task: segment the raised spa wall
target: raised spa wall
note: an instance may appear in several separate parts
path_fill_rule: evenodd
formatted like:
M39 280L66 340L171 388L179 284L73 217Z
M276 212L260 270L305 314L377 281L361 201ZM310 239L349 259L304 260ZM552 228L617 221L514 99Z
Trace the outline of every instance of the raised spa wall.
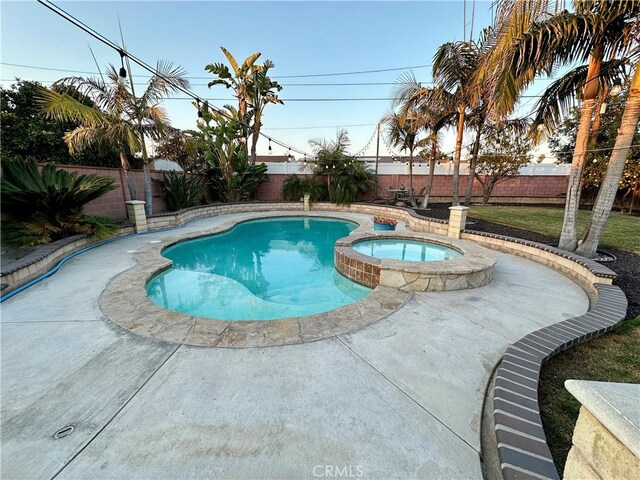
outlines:
M372 288L380 285L399 289L403 291L448 291L480 287L489 283L492 279L496 257L491 251L468 242L424 233L418 234L411 232L377 232L373 234L357 234L338 240L334 250L334 261L336 269L343 275L357 283ZM364 240L395 239L416 240L445 246L462 253L461 257L448 260L423 262L373 258L353 250L353 245Z

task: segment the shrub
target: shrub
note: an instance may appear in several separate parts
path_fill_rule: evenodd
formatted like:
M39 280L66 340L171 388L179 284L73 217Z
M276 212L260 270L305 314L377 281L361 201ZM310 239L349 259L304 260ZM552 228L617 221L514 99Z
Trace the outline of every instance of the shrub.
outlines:
M162 196L166 203L167 207L170 211L175 211L196 205L202 195L204 186L201 178L183 173L181 174L173 171L164 174L162 179L153 179L160 187Z
M105 235L115 230L116 224L109 219L84 215L81 210L84 205L115 188L113 179L92 174L83 175L58 169L52 164L45 165L40 173L34 160L13 160L2 161L2 177L0 181L2 209L14 218L3 223L3 237L9 243L19 245L46 243L75 234L96 235Z
M227 202L235 202L248 200L254 196L257 189L260 184L268 180L266 172L268 168L264 163L251 165L245 161L239 161L235 171L227 178L221 174L221 170L217 167L209 169L207 172L213 197Z
M282 192L284 200L291 200L295 201L300 199L304 194L309 194L311 201L320 201L325 199L327 195L326 186L323 182L318 182L314 177L306 175L302 178L295 174L291 174L286 177L283 183L283 188Z

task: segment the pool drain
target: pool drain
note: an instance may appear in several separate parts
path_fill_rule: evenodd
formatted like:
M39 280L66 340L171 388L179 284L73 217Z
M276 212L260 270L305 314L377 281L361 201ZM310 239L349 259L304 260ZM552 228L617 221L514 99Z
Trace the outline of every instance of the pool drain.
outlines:
M60 429L54 434L54 438L56 439L60 439L69 436L74 430L74 426L70 425L69 425Z

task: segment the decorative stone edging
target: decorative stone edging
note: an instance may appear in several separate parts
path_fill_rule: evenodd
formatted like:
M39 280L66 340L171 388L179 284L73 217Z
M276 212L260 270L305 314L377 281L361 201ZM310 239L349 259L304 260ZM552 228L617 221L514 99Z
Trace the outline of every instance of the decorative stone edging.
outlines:
M399 289L403 291L445 291L479 287L488 284L492 279L494 265L497 261L495 255L488 250L470 242L423 233L405 232L379 232L351 235L337 241L335 248L335 266L340 273L358 283L371 287L381 285ZM462 257L449 260L424 262L374 258L355 251L353 245L369 239L402 239L424 241L451 248L463 254Z
M607 332L614 328L626 315L627 302L624 293L616 286L596 283L597 299L595 305L585 314L532 332L508 347L496 372L496 383L494 391L494 412L495 430L503 476L506 480L528 478L541 478L560 479L547 444L538 403L539 376L543 364L549 359L567 348Z
M618 275L600 263L549 245L517 238L482 232L463 230L461 238L471 240L492 249L519 256L544 264L569 276L582 286L590 298L590 308L587 313L540 329L525 336L507 348L495 374L496 381L493 390L493 415L498 454L504 479L559 479L544 433L538 402L539 375L543 364L553 356L574 345L608 332L625 318L627 306L626 297L620 288L611 284Z
M305 343L353 331L384 318L401 307L408 297L408 293L385 287L375 288L371 294L358 302L314 315L266 321L233 321L196 317L165 309L153 303L146 294L146 284L154 275L171 266L171 261L161 256L162 250L178 242L224 232L245 221L229 220L215 228L172 237L160 243L149 244L135 256L138 265L122 273L111 280L99 299L99 305L102 311L111 321L136 334L174 343L202 346L230 348L259 347L275 346ZM329 214L309 212L309 216L326 218ZM361 226L353 232L363 231ZM263 214L254 218L265 218ZM288 216L278 212L278 216ZM297 211L290 215L298 215Z

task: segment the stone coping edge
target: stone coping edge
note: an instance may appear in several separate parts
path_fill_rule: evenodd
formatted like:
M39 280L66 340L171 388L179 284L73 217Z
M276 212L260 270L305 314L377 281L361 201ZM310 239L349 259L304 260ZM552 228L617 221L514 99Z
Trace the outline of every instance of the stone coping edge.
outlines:
M232 348L267 347L306 343L350 332L383 319L400 308L409 297L409 293L386 287L377 287L368 296L357 302L313 315L265 321L232 321L197 317L165 309L153 303L146 294L146 284L153 276L170 267L172 262L161 255L162 250L179 242L225 232L246 221L265 218L264 212L256 212L255 218L238 220L227 220L215 228L177 235L157 243L149 244L136 254L137 265L112 278L99 299L99 306L104 315L111 321L135 334L173 343L205 347ZM329 212L305 212L309 217L340 218ZM274 211L268 218L299 216L300 212L294 211L289 214ZM353 232L363 231L361 223Z
M493 414L498 452L504 480L527 479L560 479L547 443L542 423L538 401L539 376L543 364L551 358L566 349L610 331L626 317L627 299L619 287L597 282L594 286L596 293L595 302L587 313L540 329L525 336L508 347L496 371L496 381L494 389Z
M60 259L87 247L133 233L133 226L127 226L119 229L115 235L105 239L97 239L83 235L76 235L64 238L51 243L37 247L35 251L23 257L5 265L0 273L0 282L3 286L2 293L6 294L11 292L53 269Z

